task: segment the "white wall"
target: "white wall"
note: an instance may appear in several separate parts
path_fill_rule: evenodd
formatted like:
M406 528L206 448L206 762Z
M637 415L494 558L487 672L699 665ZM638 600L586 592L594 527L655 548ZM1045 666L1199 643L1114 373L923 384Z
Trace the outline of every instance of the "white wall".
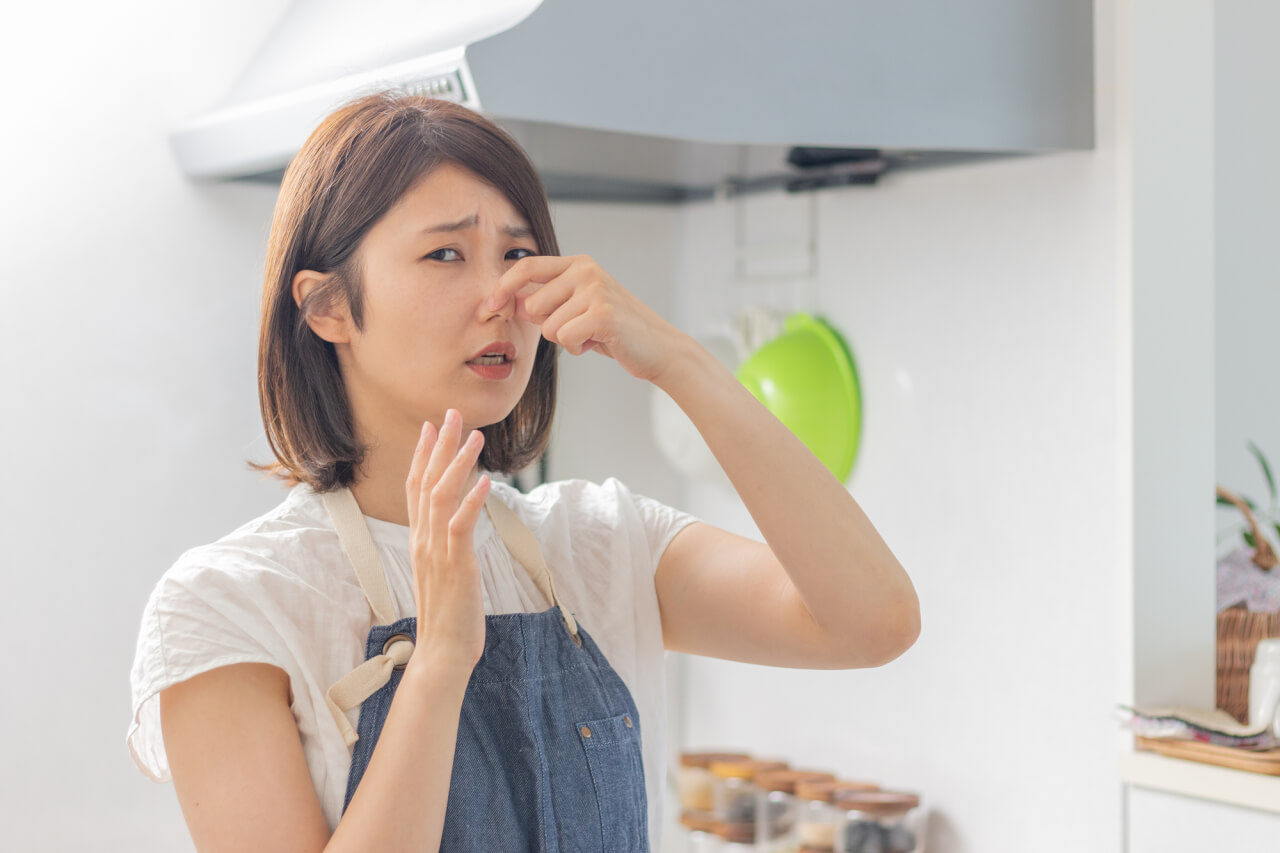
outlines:
M244 469L244 458L262 453L254 376L261 263L275 189L255 186L191 187L181 178L166 148L166 129L217 100L282 3L232 1L224 3L20 4L0 29L0 68L5 116L0 145L6 185L0 210L6 331L0 338L0 468L3 478L0 531L5 587L0 606L0 678L6 686L0 721L7 735L0 781L0 848L48 851L191 849L171 787L150 784L132 766L123 740L129 718L129 672L142 607L156 578L182 550L220 535L279 501L281 492Z
M1216 116L1216 475L1219 483L1249 496L1266 508L1270 502L1264 477L1246 447L1249 440L1259 445L1275 468L1280 468L1280 397L1274 355L1280 331L1280 280L1275 236L1280 230L1280 166L1275 157L1280 148L1280 117L1272 106L1280 96L1280 66L1268 35L1280 27L1280 9L1273 4L1259 4L1241 0L1220 0L1215 4ZM1223 523L1238 527L1240 514L1227 510ZM1238 535L1225 540L1224 547L1240 543Z

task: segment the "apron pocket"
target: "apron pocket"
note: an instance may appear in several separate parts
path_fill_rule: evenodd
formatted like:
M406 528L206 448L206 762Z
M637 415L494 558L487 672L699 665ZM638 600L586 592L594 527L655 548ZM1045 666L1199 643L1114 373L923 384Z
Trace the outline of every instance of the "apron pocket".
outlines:
M599 808L604 851L626 853L649 850L647 804L638 718L634 714L625 713L603 719L583 721L577 724L579 738L584 750Z

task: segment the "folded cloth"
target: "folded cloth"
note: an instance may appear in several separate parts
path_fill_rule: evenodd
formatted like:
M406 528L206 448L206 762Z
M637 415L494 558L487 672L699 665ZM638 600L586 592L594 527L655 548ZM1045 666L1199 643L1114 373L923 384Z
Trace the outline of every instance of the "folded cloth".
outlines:
M1270 721L1251 726L1241 724L1228 713L1220 709L1213 710L1181 706L1165 708L1140 708L1121 704L1117 706L1117 717L1137 734L1144 737L1188 740L1247 749L1269 749L1280 746L1280 738L1275 735Z
M1280 568L1269 570L1261 569L1252 562L1253 550L1246 548L1238 548L1218 561L1216 568L1217 613L1242 603L1252 612L1280 612Z

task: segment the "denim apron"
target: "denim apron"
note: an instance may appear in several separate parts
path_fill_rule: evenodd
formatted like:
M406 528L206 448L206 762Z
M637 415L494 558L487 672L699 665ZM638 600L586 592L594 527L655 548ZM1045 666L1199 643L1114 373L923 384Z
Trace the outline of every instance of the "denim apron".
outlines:
M632 853L649 850L647 806L638 711L630 692L589 635L557 598L552 579L533 534L500 499L491 493L484 506L508 550L533 579L552 607L542 612L486 615L484 651L471 675L463 700L440 850L446 853L465 851L526 851L542 853ZM416 638L416 617L396 618L383 570L365 520L351 491L345 488L323 494L326 506L374 615L367 638L364 663L329 689L328 706L353 753L343 808L344 813L367 767ZM353 731L344 711L360 707L357 729Z

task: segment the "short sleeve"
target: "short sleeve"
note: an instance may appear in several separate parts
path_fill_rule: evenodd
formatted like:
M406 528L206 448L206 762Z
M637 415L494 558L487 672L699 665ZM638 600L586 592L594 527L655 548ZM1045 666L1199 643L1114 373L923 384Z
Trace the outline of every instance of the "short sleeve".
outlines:
M215 668L238 663L268 663L289 670L287 650L274 624L259 572L193 551L183 555L156 585L144 609L131 674L132 718L126 739L135 765L153 781L165 782L171 779L160 726L159 693L168 687Z
M624 493L631 501L648 543L651 560L651 574L656 572L657 565L670 542L680 530L692 523L700 521L697 517L638 493L631 492L624 487Z

